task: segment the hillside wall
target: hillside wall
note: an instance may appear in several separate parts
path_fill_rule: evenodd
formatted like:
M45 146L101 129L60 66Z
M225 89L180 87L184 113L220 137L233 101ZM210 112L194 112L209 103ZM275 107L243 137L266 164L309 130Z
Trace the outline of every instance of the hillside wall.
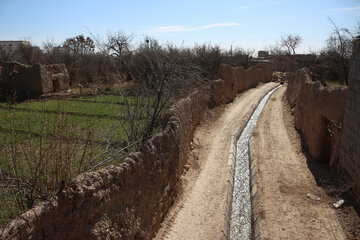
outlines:
M129 154L122 164L107 167L98 171L79 175L60 192L55 195L50 201L39 204L12 222L3 232L0 238L11 239L151 239L159 228L161 222L176 198L178 187L178 182L190 152L190 142L193 137L194 129L201 120L203 114L208 108L232 101L237 93L262 81L267 82L271 80L272 64L264 64L247 70L240 68L232 68L226 65L220 66L219 75L222 79L217 80L211 85L198 90L186 98L173 105L166 115L164 128L162 132L146 142L142 148L137 152Z

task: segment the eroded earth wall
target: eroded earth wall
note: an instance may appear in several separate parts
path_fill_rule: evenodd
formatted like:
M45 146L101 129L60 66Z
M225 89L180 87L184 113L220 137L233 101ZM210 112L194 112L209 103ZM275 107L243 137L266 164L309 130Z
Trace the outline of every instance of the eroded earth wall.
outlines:
M271 81L271 77L273 70L273 65L270 63L263 63L258 65L250 67L249 69L245 69L242 67L233 67L224 64L220 66L218 76L222 79L214 81L212 93L214 94L212 96L213 104L216 106L222 103L227 103L232 101L238 92L251 87L261 82L267 82Z
M349 86L349 91L346 105L345 109L344 124L342 136L342 141L340 155L340 165L345 172L349 175L354 183L354 191L356 195L359 202L360 202L360 38L358 37L354 43L352 60L351 62L350 75L348 80Z
M69 76L66 68L64 64L41 65L42 64L27 65L21 64L17 62L5 62L2 67L0 85L4 90L15 91L17 95L22 96L28 95L33 96L64 90L69 88Z
M12 222L3 232L0 238L9 239L151 239L159 228L161 222L175 199L178 189L177 185L190 151L190 142L195 128L200 121L204 112L210 107L229 102L235 97L236 93L262 81L267 82L271 80L272 68L271 63L246 70L222 65L219 71L224 80L216 80L213 85L207 86L195 92L188 97L173 105L166 115L163 131L145 143L143 147L137 152L129 154L122 164L107 167L98 171L79 175L61 191L56 194L49 202L42 202Z
M348 88L344 86L334 87L325 87L318 81L312 81L310 72L305 68L296 71L295 78L289 79L287 90L287 98L290 104L293 109L295 125L296 129L301 131L306 142L309 152L313 159L320 161L330 161L331 164L335 164L339 157L340 141L340 131L339 127L342 125Z

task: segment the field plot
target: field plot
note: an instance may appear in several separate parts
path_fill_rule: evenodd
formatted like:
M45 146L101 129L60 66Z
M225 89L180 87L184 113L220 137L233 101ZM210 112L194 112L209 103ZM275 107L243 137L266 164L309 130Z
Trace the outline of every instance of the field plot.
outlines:
M107 101L100 101L101 97L92 98L77 98L65 100L35 101L22 103L14 105L10 105L3 103L0 106L0 123L1 131L12 134L13 131L16 131L21 139L27 135L30 137L42 135L55 136L61 136L69 138L74 137L85 139L90 130L94 136L99 136L107 130L115 128L111 133L106 135L113 137L112 143L118 143L122 141L124 136L124 131L123 127L119 126L120 122L124 118L125 107L117 103L125 103L118 101L122 98L119 96L111 96L113 102ZM10 141L9 134L2 134L1 145L7 144ZM69 127L73 131L66 131ZM97 141L105 140L100 138Z
M95 170L104 166L121 162L129 148L136 146L129 143L137 137L133 135L142 131L146 125L146 118L149 113L143 106L139 106L139 100L135 97L130 97L126 99L117 95L106 95L97 97L75 98L70 98L59 100L31 101L14 104L0 103L0 203L0 228L16 216L24 212L38 202L46 199L77 175L82 172ZM152 104L149 100L147 104Z

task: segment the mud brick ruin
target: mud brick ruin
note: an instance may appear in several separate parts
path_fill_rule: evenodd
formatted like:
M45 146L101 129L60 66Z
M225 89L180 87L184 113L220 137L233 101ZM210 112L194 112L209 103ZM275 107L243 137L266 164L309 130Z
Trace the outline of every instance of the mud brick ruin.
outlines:
M59 64L43 65L39 64L31 65L27 65L21 64L17 62L7 62L4 63L0 72L0 87L5 94L13 93L15 92L17 96L27 97L34 96L39 96L43 94L51 93L60 91L65 90L69 88L69 75L67 70L64 64Z

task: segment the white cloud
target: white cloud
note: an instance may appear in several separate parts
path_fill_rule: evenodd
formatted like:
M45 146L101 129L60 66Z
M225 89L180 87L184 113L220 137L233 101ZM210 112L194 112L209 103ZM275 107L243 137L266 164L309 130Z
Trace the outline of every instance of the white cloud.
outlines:
M353 11L360 10L360 6L353 6L355 7L344 8L340 8L337 10L344 11Z
M152 32L157 33L176 32L196 31L198 30L207 29L218 27L223 27L240 26L241 24L233 22L228 22L226 23L220 23L207 25L196 27L190 27L192 28L181 26L164 26L158 27L153 29Z

